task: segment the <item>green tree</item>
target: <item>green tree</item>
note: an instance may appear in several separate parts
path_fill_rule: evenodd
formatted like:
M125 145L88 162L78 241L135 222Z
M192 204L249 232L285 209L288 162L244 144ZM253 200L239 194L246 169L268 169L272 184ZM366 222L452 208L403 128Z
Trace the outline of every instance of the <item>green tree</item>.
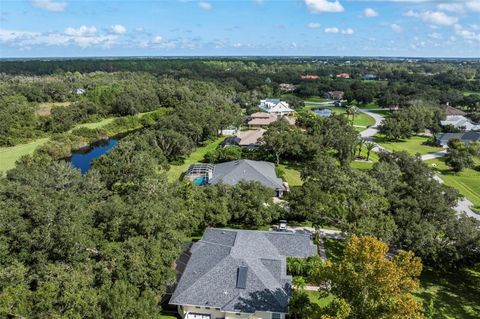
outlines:
M348 304L347 318L423 318L421 303L415 299L413 293L420 287L418 278L422 270L422 261L411 252L400 251L397 255L390 259L386 257L388 246L380 241L373 237L359 237L353 236L346 246L342 260L338 262L327 261L325 267L319 271L316 280L323 287L330 287L329 292L334 295L336 300ZM329 306L334 307L335 303Z
M474 165L473 157L468 147L461 141L457 139L453 139L449 141L448 146L446 158L445 162L456 172L459 172Z

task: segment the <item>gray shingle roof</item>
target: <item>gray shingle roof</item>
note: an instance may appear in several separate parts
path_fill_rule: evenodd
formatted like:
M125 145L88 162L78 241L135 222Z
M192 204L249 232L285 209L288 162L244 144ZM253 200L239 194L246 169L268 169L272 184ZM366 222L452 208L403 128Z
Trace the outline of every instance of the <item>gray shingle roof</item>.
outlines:
M442 145L447 145L450 140L453 139L458 139L465 143L469 143L475 141L480 141L480 132L468 131L470 132L454 133L446 133L438 134L436 137L437 142Z
M242 180L251 181L257 181L267 187L274 189L284 189L283 181L277 177L275 170L275 166L273 163L261 161L243 160L237 160L239 161L234 161L217 164L214 169L212 178L209 180L209 184L216 184L222 182L231 185L235 185Z
M287 313L288 300L291 294L291 277L286 275L286 256L301 257L305 258L316 254L316 248L311 241L308 235L290 233L215 229L207 229L201 240L193 245L191 251L192 255L171 299L169 304L204 306L219 308L223 311L249 313L257 311L265 311ZM239 267L248 267L245 289L237 288L237 275Z

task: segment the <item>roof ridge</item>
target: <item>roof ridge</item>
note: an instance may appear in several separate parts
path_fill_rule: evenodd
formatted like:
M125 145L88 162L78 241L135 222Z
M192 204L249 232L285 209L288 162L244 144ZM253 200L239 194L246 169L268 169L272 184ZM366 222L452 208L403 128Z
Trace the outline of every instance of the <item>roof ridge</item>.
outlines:
M256 171L259 173L268 180L271 181L271 179L267 176L261 171L260 171L254 166L250 164L251 162L264 163L269 164L273 164L274 169L275 171L275 164L274 164L270 162L264 161L260 161L244 160L249 162L246 163ZM276 184L275 182L274 184Z

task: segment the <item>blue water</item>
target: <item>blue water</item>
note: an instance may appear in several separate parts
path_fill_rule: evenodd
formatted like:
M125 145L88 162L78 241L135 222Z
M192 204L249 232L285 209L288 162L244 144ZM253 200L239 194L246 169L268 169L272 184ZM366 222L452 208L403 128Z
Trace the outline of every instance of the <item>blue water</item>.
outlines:
M79 169L83 174L87 173L91 166L92 161L97 158L106 153L118 143L118 140L114 139L110 139L106 142L97 146L92 147L89 151L85 152L77 152L73 153L70 162L75 168Z
M205 176L201 176L196 178L195 178L193 182L195 186L201 186L205 184L206 182L206 178Z

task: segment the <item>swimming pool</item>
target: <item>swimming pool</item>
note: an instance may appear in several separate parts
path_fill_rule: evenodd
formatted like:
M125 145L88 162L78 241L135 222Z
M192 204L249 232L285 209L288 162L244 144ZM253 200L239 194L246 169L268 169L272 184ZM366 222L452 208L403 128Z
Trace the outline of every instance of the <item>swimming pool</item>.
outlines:
M193 181L194 185L199 186L205 185L207 180L206 176L202 176L195 178Z

